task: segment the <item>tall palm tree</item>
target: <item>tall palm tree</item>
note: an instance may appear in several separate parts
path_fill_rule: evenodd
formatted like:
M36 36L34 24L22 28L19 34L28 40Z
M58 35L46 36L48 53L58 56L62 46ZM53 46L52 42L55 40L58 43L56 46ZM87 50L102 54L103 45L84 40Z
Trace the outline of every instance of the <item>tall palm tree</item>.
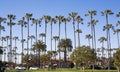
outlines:
M104 51L104 42L108 40L104 37L100 37L98 40L101 44L102 42L102 57L103 59Z
M38 40L37 43L35 43L34 47L38 53L38 58L39 56L38 60L38 64L40 68L40 59L41 51L46 51L46 46L42 41Z
M76 41L75 28L75 20L78 13L76 12L71 12L73 13L69 13L69 15L73 22L72 21L73 26L74 38L74 47L76 50Z
M60 39L61 27L61 23L64 17L65 16L56 16L55 19L56 17L56 21L58 21L59 27L59 34L58 32L59 37L59 41L60 43Z
M114 34L118 35L117 36L118 44L118 48L120 48L120 41L119 40L120 36L119 38L120 29L116 29L114 32Z
M60 42L61 36L61 24L64 17L64 16L59 15L59 16L54 17L56 18L56 21L58 21L59 27L59 33L58 34L59 38L59 42ZM58 48L59 56L59 69L61 64L60 63L61 56L60 51L60 50Z
M16 24L12 21L16 19L15 18L16 16L12 14L8 14L7 17L9 20L10 21L6 24L8 24L10 28L10 46L9 50L10 48L9 52L10 50L9 55L9 60L7 61L12 62L12 26Z
M67 30L66 25L68 21L69 23L70 19L71 18L63 18L62 21L64 23L65 27L65 39L67 39Z
M113 12L110 10L106 10L103 12L101 12L102 16L105 16L106 20L106 24L103 28L103 30L106 30L106 34L107 42L108 54L109 61L108 62L108 71L110 68L110 64L111 52L111 48L110 35L110 28L113 28L112 24L109 24L108 21L108 15L113 15Z
M119 36L119 29L118 29L114 32L117 33L118 44L118 48L120 48ZM120 26L120 21L118 21L116 25L117 27ZM119 12L115 15L120 18L120 13L120 12Z
M5 27L3 25L2 27L2 22L5 23L6 22L6 18L0 17L0 40L1 38L1 32L2 30L5 31Z
M35 39L35 37L36 36L32 35L27 38L30 40L31 40L31 46L29 50L30 50L30 54L31 54L31 50L33 43L33 39Z
M6 45L7 49L6 54L8 58L9 61L9 54L8 56L9 50L9 44L8 46L9 42L10 36L5 36L7 47Z
M88 43L90 48L91 48L90 39L92 38L91 34L87 34L85 37L87 40L88 38Z
M37 33L38 26L37 28L38 25L41 26L40 24L42 20L43 19L38 19L32 18L32 22L33 24L31 25L35 24L35 27L36 31L35 29L36 36L35 34L36 41L37 43L37 37L38 33L37 35L38 31Z
M50 21L51 31L51 52L52 50L52 41L53 39L52 36L53 38L52 34L52 30L53 24L57 23L56 22L55 18L51 18L51 16L48 20L49 23Z
M27 22L25 22L24 17L22 18L23 19L18 21L18 25L20 25L21 26L21 40L23 40L23 27L26 27ZM21 54L22 55L22 59L23 59L23 50L24 50L24 44L23 44L24 42L21 42L22 43L22 54ZM23 60L22 60L23 61ZM22 62L23 63L23 62Z
M62 48L60 50L64 52L64 60L66 63L67 59L67 52L68 48L72 48L72 43L71 39L61 39L59 43L58 44L58 48Z
M83 24L83 18L82 18L79 16L77 16L75 20L76 20L77 24L77 28L78 27L76 31L78 34L78 46L80 46L80 34L82 30L81 31L79 27L80 23Z
M28 31L27 36L27 50L28 48L27 52L27 56L29 53L29 38L28 40L29 34L29 22L32 16L32 14L28 13L27 12L25 16L27 20L27 27Z
M22 47L22 54L21 52L22 57L21 58L23 64L24 51L24 44L26 40L25 39L21 39Z
M92 48L95 49L96 52L96 47L95 34L95 28L93 22L98 22L95 20L93 20L93 16L96 15L97 12L94 10L90 10L92 11L88 11L88 13L84 15L86 16L90 16L90 20L89 25L91 25L91 29L92 41Z
M44 43L43 38L47 36L46 35L45 33L41 33L40 32L39 37L42 37L42 43L43 41Z
M55 42L55 52L57 52L56 47L56 41L59 40L59 36L53 36L53 38ZM56 55L55 58L56 60Z
M17 56L16 53L17 55L16 49L17 51L17 40L19 40L19 39L16 35L15 37L13 37L14 42L15 40L15 46L13 50L14 50L14 53L15 57L14 55L15 59L14 57L15 61L15 65L16 63Z
M2 44L1 44L3 48L4 60L5 62L6 58L5 60L6 55L5 57L6 53L6 48L4 46L4 41L6 41L5 37L1 37Z
M119 17L120 19L120 13L119 11L116 15L116 17ZM116 26L120 26L120 21L118 21L116 25Z
M45 39L45 43L46 45L46 41L47 31L47 25L49 21L50 16L46 15L45 14L42 18L45 22L45 36L46 34Z

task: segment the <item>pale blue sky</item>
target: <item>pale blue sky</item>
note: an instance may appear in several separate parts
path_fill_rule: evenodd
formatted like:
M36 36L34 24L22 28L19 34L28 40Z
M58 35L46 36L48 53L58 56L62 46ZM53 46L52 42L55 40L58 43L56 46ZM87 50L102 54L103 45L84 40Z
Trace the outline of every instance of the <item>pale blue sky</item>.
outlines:
M83 19L84 17L84 25L80 25L81 30L82 28L83 33L81 35L81 45L85 45L87 44L87 40L85 39L85 35L89 33L90 33L90 27L87 27L87 22L89 21L89 17L85 17L84 14L88 12L88 10L97 10L97 14L94 18L99 20L99 23L97 23L96 28L96 35L97 39L102 36L105 36L105 32L102 31L103 27L105 24L105 17L102 17L100 14L100 12L105 10L107 9L111 9L115 14L119 12L120 10L119 5L120 7L120 1L118 0L0 0L0 16L3 17L7 17L7 14L14 14L16 15L16 19L15 22L25 15L25 13L33 13L33 17L37 18L41 18L44 15L51 15L49 16L53 17L57 15L62 15L66 17L68 17L68 13L74 12L78 12L78 16L79 14ZM73 41L73 35L72 24L70 23L68 23L67 27L67 31L68 37L72 39ZM114 26L116 23L118 19L119 21L119 18L116 18L115 15L111 15L109 19L109 23L113 24ZM20 34L20 27L16 26L14 27L13 28L13 36L19 36ZM112 37L112 47L117 47L117 43L116 36L111 35ZM56 29L59 27L56 25L54 25L53 28L53 35L57 35L58 33ZM47 40L48 40L47 42L48 46L48 50L50 50L50 37L48 37ZM34 28L33 26L30 30L30 35L33 34L31 35L35 34L33 30ZM42 25L39 32L41 33L44 32L44 26ZM62 30L61 34L64 34L64 24L62 24ZM5 31L3 36L9 35L9 31ZM97 47L100 47L100 45L98 41L97 43ZM9 27L6 26L6 30L9 30ZM25 30L24 29L26 35L27 33L25 28ZM64 35L60 35L62 36L63 39L64 37ZM48 28L50 28L50 25L48 25ZM48 32L50 32L50 29L48 29ZM53 48L54 50L54 46L53 44ZM50 34L51 33L47 34L50 35ZM19 46L20 48L20 43ZM44 24L43 22L42 24ZM54 42L53 43L54 45ZM74 42L73 43L74 45Z

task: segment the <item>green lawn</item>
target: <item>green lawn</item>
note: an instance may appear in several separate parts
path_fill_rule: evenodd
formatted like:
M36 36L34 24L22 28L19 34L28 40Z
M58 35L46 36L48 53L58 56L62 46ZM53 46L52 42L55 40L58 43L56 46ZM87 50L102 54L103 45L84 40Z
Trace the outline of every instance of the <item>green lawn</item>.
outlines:
M84 72L81 70L69 69L61 69L49 70L49 71L46 69L43 70L43 69L39 70L23 70L25 71L21 70L7 70L4 72ZM89 70L85 70L85 72L117 72L117 70L108 70L110 71L106 70L93 70L95 71Z

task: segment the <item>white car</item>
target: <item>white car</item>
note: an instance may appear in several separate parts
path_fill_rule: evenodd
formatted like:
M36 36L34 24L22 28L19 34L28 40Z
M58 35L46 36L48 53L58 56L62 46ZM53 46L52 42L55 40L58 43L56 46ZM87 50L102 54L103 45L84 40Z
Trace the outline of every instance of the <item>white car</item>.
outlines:
M30 67L29 70L39 70L39 67Z
M27 67L17 66L14 68L17 70L25 70L26 68Z

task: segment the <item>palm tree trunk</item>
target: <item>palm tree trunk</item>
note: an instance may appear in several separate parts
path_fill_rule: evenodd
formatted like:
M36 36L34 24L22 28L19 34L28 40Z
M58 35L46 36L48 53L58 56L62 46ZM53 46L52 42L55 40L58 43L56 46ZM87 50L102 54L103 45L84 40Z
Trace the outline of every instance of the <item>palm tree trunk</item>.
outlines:
M45 22L45 44L46 46L46 42L47 30L47 22Z
M23 25L21 25L21 33L22 41L23 39ZM22 60L21 58L23 64L23 51L24 45L23 47L23 40L22 42Z
M67 33L66 26L66 22L65 24L65 39L67 39Z
M117 33L117 37L118 43L118 48L120 48L119 36L119 33Z
M74 21L75 21L73 17L73 25L74 37L74 46L76 50L76 40L75 29L75 25Z
M28 40L29 36L29 18L27 21L28 28L28 32L27 41L27 56L29 53L29 38Z
M93 26L94 38L94 46L96 52L96 39L95 30L95 26Z
M51 24L51 52L52 50L52 22Z
M91 48L90 39L88 39L88 43L90 48Z
M12 25L10 25L10 50L9 61L12 62L13 60L12 61L13 56L12 51ZM10 19L10 24L12 22Z
M59 44L60 42L60 37L61 27L60 23L61 24L59 20ZM60 61L62 60L60 60L61 58L60 50L59 52L59 69L61 65ZM61 49L61 48L60 47L60 49Z
M78 31L78 45L79 47L80 45L80 35ZM79 22L78 24L78 29L79 31Z
M56 49L56 39L55 42L55 52L57 52ZM55 61L56 59L56 54L55 56Z
M67 58L66 54L67 56L67 51L65 46L64 57L64 61L66 62L67 61L66 56Z

